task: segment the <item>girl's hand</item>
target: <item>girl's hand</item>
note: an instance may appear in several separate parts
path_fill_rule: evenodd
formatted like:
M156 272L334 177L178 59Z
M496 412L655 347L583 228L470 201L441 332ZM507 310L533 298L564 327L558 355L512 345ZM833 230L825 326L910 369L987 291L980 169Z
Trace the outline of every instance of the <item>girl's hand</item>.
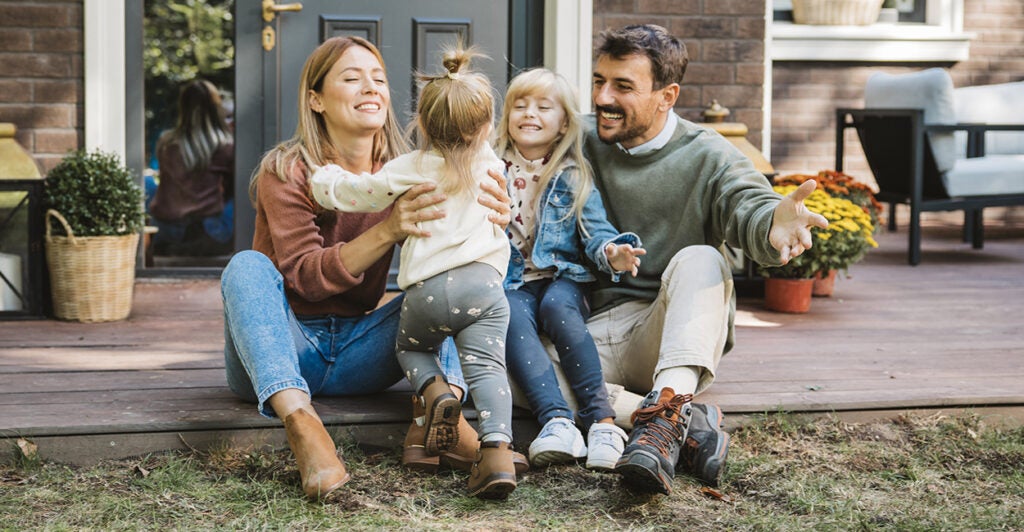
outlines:
M484 193L477 197L478 203L495 211L488 215L488 220L497 225L503 229L510 223L511 200L507 193L507 182L504 176L499 172L492 170L488 170L488 175L494 182L484 180L480 186Z
M605 248L605 253L609 263L613 270L617 272L630 272L633 277L638 276L638 268L641 263L640 256L646 254L646 250L641 248L635 248L629 244L608 244Z
M394 242L398 243L404 241L407 236L429 237L431 233L420 228L418 224L421 222L443 218L447 215L443 210L433 207L445 200L446 196L441 193L431 193L437 188L435 183L425 183L412 187L407 191L396 201L393 209L385 222L386 227Z

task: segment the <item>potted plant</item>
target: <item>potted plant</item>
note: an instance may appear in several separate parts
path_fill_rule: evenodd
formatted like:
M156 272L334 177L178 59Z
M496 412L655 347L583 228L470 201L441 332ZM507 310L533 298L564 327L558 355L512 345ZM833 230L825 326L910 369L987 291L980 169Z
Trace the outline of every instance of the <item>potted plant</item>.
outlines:
M764 295L765 307L769 310L792 313L804 313L810 309L815 270L807 251L791 259L784 265L771 267L759 266L758 271L761 276L765 278L765 291Z
M43 204L46 209L46 258L50 276L54 313L57 318L90 322L112 321L126 318L130 312L134 285L135 259L140 231L143 225L142 192L132 175L117 155L98 151L77 150L70 153L48 173L43 195ZM59 222L55 227L51 222L54 218Z
M831 295L831 285L838 271L847 272L849 266L861 260L869 249L878 246L873 237L876 225L872 222L872 211L877 218L877 210L870 207L875 200L873 194L864 195L864 191L848 186L840 186L826 177L804 203L809 210L823 215L829 222L827 229L812 228L812 247L803 253L801 265L811 272L811 277L819 277L825 281L817 290L817 295ZM807 176L786 176L776 180L789 184L775 185L774 190L784 195L795 189ZM853 202L849 197L856 199L866 206ZM830 188L838 195L827 193Z

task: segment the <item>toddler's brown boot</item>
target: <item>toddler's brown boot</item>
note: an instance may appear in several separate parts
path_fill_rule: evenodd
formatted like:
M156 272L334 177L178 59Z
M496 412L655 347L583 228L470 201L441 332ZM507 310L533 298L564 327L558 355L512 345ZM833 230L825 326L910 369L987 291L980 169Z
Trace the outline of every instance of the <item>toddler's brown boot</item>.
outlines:
M296 459L303 490L306 496L312 499L319 499L343 485L351 478L344 465L337 455L337 450L332 439L319 419L301 407L287 416L284 421L288 443Z
M478 433L464 417L460 417L459 424L459 439L457 445L451 450L441 453L440 460L443 465L463 471L470 472L477 457L480 446ZM516 475L521 475L529 470L529 462L524 454L512 451L512 459Z
M508 442L482 442L480 446L478 459L473 465L468 482L470 494L485 499L505 499L517 487L515 470L512 457L513 452Z
M441 465L454 469L469 472L477 456L479 448L478 434L472 425L460 414L458 425L458 442L452 449L443 452L438 456L431 456L427 454L424 444L426 438L425 417L425 410L418 396L413 396L413 421L409 427L403 446L401 464L407 468L426 473L435 473ZM513 452L513 461L517 476L529 470L528 459L521 453Z
M435 473L439 468L440 456L431 456L427 454L425 446L427 431L425 427L425 410L419 396L414 395L412 399L413 409L413 420L410 425L403 444L401 463L404 467L426 473Z
M442 376L436 376L422 387L419 394L425 409L424 429L425 429L424 447L427 455L434 456L451 449L457 445L459 436L458 432L461 415L461 403Z

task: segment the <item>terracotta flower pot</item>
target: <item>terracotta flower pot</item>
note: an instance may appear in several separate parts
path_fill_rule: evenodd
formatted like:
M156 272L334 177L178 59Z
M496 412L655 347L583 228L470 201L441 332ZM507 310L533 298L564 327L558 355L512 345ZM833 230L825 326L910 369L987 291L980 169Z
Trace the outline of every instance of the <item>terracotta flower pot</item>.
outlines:
M769 310L790 313L805 313L810 309L814 279L802 279L768 278L765 281L765 307Z
M834 285L837 273L837 270L828 270L827 274L820 272L815 274L813 285L812 296L817 297L828 297L832 295L834 290Z

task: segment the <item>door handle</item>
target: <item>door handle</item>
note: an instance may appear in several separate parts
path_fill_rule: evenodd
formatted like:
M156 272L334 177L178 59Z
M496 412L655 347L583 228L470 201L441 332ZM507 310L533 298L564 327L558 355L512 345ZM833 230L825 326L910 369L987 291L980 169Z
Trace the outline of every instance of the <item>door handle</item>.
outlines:
M262 5L262 17L265 22L271 22L275 17L277 13L284 12L296 12L301 11L303 7L301 3L276 4L274 0L263 0Z

